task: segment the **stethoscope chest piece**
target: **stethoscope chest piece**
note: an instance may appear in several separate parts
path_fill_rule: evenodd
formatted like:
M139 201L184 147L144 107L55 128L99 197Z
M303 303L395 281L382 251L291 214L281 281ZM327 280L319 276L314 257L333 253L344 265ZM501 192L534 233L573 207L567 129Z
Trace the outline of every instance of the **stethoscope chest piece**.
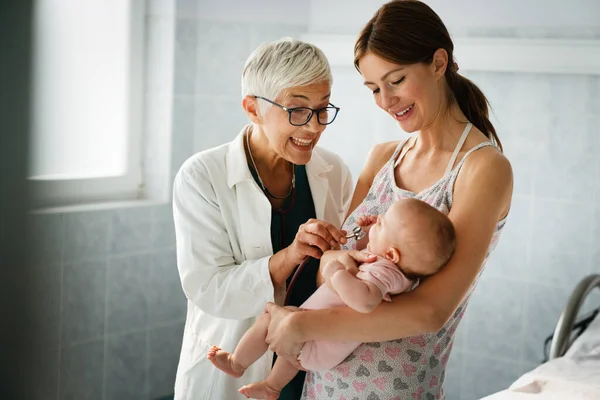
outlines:
M355 240L359 240L363 238L366 234L365 233L360 226L356 226L353 230L352 233L346 236L347 239L354 238Z

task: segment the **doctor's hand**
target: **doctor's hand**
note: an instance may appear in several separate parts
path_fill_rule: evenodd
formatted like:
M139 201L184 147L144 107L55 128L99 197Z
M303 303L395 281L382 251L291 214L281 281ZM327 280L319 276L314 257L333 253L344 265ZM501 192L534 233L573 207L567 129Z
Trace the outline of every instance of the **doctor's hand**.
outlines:
M300 226L293 242L286 248L273 255L269 262L269 269L274 286L278 286L283 285L295 268L307 257L312 257L316 259L320 259L323 253L333 248L339 248L340 245L347 242L345 231L337 228L331 224L317 219L310 219Z
M297 359L303 344L299 329L295 322L294 315L302 311L298 309L294 310L287 307L282 307L270 302L265 307L265 312L269 314L270 318L267 335L265 340L271 351L275 352L278 356L287 360L297 368L303 369Z
M315 219L309 219L306 223L302 224L299 228L295 238L291 245L286 249L287 253L287 260L293 264L298 265L307 256L319 259L324 252L334 248L338 248L340 244L345 244L347 241L346 236L346 232L326 222Z

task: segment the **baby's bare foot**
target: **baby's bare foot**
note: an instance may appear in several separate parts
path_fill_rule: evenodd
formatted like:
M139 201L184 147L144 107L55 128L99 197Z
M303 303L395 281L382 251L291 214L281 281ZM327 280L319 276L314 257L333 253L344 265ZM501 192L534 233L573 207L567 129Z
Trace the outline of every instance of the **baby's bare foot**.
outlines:
M264 381L254 383L244 386L237 391L244 395L248 398L259 399L273 400L277 400L279 396L280 392L275 390L269 386Z
M207 353L207 357L216 367L234 378L238 378L242 376L245 370L246 369L234 363L232 359L232 354L221 350L218 346L212 346Z

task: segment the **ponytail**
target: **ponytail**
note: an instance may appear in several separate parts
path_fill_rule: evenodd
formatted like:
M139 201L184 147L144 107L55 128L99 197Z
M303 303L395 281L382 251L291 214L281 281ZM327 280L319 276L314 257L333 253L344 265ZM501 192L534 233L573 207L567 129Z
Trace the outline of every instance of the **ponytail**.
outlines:
M502 150L502 145L492 124L489 119L489 103L487 99L480 89L470 80L462 76L450 65L446 72L446 78L451 92L451 96L457 103L469 121Z

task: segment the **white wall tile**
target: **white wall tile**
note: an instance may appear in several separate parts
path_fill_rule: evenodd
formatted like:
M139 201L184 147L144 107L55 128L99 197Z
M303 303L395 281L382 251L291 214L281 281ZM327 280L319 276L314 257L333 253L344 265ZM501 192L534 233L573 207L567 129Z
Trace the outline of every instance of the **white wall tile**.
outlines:
M523 275L527 273L529 266L529 245L532 233L532 198L528 196L514 197L512 203L507 222L497 246L485 269L484 276L497 277L517 282L523 280Z
M137 207L135 208L118 210L114 212L111 221L110 250L111 254L117 254L135 251L142 251L146 249L150 246L150 238L152 219L152 207Z
M35 250L31 254L31 261L35 264L42 264L46 265L52 263L61 263L63 255L63 242L64 238L63 231L63 214L33 214L28 217L30 239Z
M196 118L194 136L194 152L205 150L228 142L232 140L240 133L242 129L249 121L242 108L241 99L237 100L199 99L196 102Z
M217 1L209 0L197 0L198 18L213 21L233 21L245 23L252 23L273 24L282 21L286 21L286 23L298 25L308 25L310 3L304 2L287 1L275 0L254 0L250 2L245 2L237 0L221 0ZM193 0L185 0L184 3L195 1Z
M251 52L249 44L250 28L245 24L225 22L221 23L209 21L202 21L198 23L197 40L197 79L196 94L206 96L230 96L234 98L241 98L241 89L240 85L243 68L246 60Z
M149 311L148 300L149 293L156 289L148 285L148 277L152 267L153 255L137 255L124 257L111 257L108 264L106 314L106 334L120 334L135 331L142 331L147 328Z
M566 8L561 0L546 0L544 4L544 13L539 13L539 0L507 0L500 2L483 2L475 0L459 0L451 2L443 0L425 0L429 5L439 14L451 32L460 32L471 29L504 29L511 28L515 30L522 29L541 28L545 30L556 28L571 29L576 26L598 28L600 24L597 17L600 13L600 4L594 0L574 0ZM356 34L386 0L377 0L354 2L350 8L346 0L331 0L324 2L317 0L310 0L309 28L311 32L327 32Z
M446 373L443 385L443 389L447 400L461 400L461 389L463 378L463 373L464 355L455 349L452 352L449 358L446 370Z
M147 355L146 332L141 332L125 335L115 335L106 338L104 377L104 400L144 400L155 397L146 393L147 385L147 378L146 359Z
M533 218L533 232L530 267L524 274L524 279L533 282L538 282L571 290L574 286L588 271L588 259L590 251L593 206L585 204L569 203L536 199L534 203Z
M104 353L104 340L98 340L62 349L60 357L60 367L59 400L79 400L83 399L92 400L103 400L103 375Z
M546 150L538 155L536 162L536 172L534 186L534 194L541 197L585 202L593 199L598 180L597 173L599 160L597 155L600 150L600 143L596 127L591 127L589 118L582 111L579 115L561 116L551 113L553 122L550 128Z
M254 23L249 26L249 51L248 55L257 47L262 43L278 40L283 37L299 38L301 34L306 33L306 27L302 25L292 25L266 24ZM290 21L285 20L286 24Z
M466 336L467 344L465 350L476 351L479 355L493 358L520 362L524 344L523 337L527 334L523 325L525 296L527 288L525 283L507 279L489 277L484 273L471 299L468 310L470 320Z
M185 94L194 94L195 90L197 73L197 53L198 27L196 22L192 20L178 19L175 32L175 55L174 78L174 95Z
M107 270L106 262L85 262L77 264L64 265L61 302L61 346L64 347L104 337L105 329L106 276Z
M175 16L175 4L174 0L146 0L146 14L154 16ZM177 0L177 3L182 2L182 0Z
M148 276L148 286L150 290L147 296L148 302L148 324L149 328L154 328L168 323L185 319L187 303L187 300L182 289L176 262L176 255L174 250L153 255L153 264L149 265Z
M189 19L193 19L198 18L198 11L200 0L176 0L177 5L176 6L176 13L179 18ZM169 1L174 1L172 0L166 0Z
M149 396L154 399L168 396L173 394L173 388L182 341L184 324L183 322L179 322L173 324L147 331L148 370L147 371Z
M592 244L591 246L592 250L591 257L589 273L595 273L600 274L600 206L597 206L594 210L593 226L592 235Z
M105 258L108 252L110 219L112 215L112 211L96 211L92 212L81 212L64 214L64 235L63 239L64 247L64 254L63 258L64 262L74 262L92 260L96 260Z
M186 159L195 153L194 143L195 121L198 111L196 108L196 101L194 96L178 96L174 98L173 104L172 145L172 162L171 167L177 171Z
M566 304L572 289L566 289L547 286L540 284L531 284L526 295L524 324L525 330L524 340L525 344L523 361L524 365L528 365L540 363L543 359L544 340L549 336L553 334L560 315Z

